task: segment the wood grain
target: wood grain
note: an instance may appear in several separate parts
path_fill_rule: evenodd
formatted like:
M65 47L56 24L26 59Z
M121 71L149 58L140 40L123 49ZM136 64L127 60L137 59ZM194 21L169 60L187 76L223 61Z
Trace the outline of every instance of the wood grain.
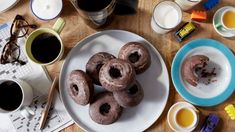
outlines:
M81 40L89 35L101 30L112 29L120 29L130 31L140 35L145 38L154 45L156 49L160 52L166 63L169 72L170 70L172 61L174 57L176 52L185 44L190 41L197 38L210 38L215 39L222 42L228 46L231 50L235 51L235 38L225 38L216 33L212 25L212 17L216 10L223 6L229 5L230 6L235 6L235 2L232 0L221 0L221 3L210 11L208 13L208 20L205 22L198 23L199 27L198 27L196 32L190 37L181 43L179 43L173 38L174 31L164 35L159 35L155 33L151 30L150 24L151 16L153 8L160 0L139 0L138 10L137 14L130 16L116 16L111 24L105 28L97 30L89 27L85 24L77 12L68 0L64 0L63 3L64 4L63 9L61 16L63 18L66 20L66 25L64 29L61 34L62 39L66 49L65 56L61 61L57 62L52 65L46 67L49 73L52 78L59 75L62 64L66 55L71 49L71 48ZM30 10L29 4L29 0L21 0L15 7L8 11L4 13L0 14L0 23L4 23L14 19L16 14L24 15L27 20L31 23L35 23L42 27L50 27L54 24L55 20L47 21L42 21L33 16ZM235 131L235 122L229 119L223 109L229 103L235 103L235 95L233 94L227 101L219 105L212 107L197 107L201 112L201 119L203 120L208 113L216 113L221 117L221 121L216 129L216 131L230 132ZM160 117L150 128L145 131L149 132L153 132L158 131L160 132L167 131L165 132L172 131L169 127L166 120L167 111L168 111L171 105L179 101L184 101L175 90L173 85L171 81L170 86L170 95L168 99L168 102L164 111ZM78 125L72 125L61 132L82 132ZM183 13L183 22L190 21L190 14L191 10ZM195 8L201 9L202 5L200 4ZM196 131L200 131L200 128L197 128ZM199 125L201 127L202 120Z

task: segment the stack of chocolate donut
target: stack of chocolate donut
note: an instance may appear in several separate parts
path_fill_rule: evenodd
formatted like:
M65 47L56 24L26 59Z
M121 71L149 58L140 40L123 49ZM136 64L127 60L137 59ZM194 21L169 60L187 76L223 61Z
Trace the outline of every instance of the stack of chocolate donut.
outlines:
M75 70L71 72L67 81L69 94L76 103L80 105L86 105L90 103L89 110L89 114L92 120L100 124L107 125L112 123L119 119L121 115L123 107L124 108L132 107L138 105L144 97L144 93L142 88L140 84L136 79L136 74L140 74L147 70L151 63L151 58L147 48L144 47L143 44L136 42L129 42L123 46L120 50L117 59L114 55L104 52L100 52L93 55L89 60L86 65L86 73L81 70ZM106 91L99 93L94 96L94 87L93 83L97 85L101 85Z

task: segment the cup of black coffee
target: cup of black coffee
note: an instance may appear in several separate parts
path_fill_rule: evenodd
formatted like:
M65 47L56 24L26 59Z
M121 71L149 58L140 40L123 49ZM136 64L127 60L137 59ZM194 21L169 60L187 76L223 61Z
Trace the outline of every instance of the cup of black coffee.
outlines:
M116 4L116 0L71 0L72 3L82 17L85 22L91 27L94 28L98 28L103 26L111 22L113 14L114 9Z
M117 1L116 4L117 2L114 12L115 15L133 15L137 13L138 5L138 0L115 0Z
M30 85L24 81L17 79L0 79L0 113L9 113L14 112L20 110L23 116L29 118L33 115L34 115L34 111L30 110L28 106L30 105L33 99L33 91Z
M32 32L29 36L26 41L25 48L26 54L29 59L35 63L42 65L49 65L61 59L62 55L63 57L64 48L60 35L59 35L63 28L65 24L65 21L61 18L59 18L54 25L52 29L48 28L40 28Z

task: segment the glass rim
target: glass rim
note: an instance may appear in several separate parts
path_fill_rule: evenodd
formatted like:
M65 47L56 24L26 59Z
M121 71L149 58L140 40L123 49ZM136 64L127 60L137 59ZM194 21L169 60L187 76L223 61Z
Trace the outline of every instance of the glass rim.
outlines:
M99 12L102 12L109 9L111 7L116 4L116 0L111 0L111 1L106 7L101 9L102 10L92 11L87 11L83 9L80 8L77 4L78 3L75 4L74 2L75 6L76 7L80 10L79 11L85 12L83 13L96 14Z
M176 27L177 27L178 24L179 26L179 24L182 20L182 18L183 14L181 9L179 5L175 2L167 0L168 1L162 1L155 5L154 9L153 10L153 15L152 16L155 23L156 24L161 28L166 30L170 30L175 28ZM177 26L175 26L170 28L164 27L156 21L156 19L154 15L154 13L156 9L160 4L165 3L168 2L175 4L180 10L180 13L179 13L181 17L180 18L180 19L177 24L175 25Z

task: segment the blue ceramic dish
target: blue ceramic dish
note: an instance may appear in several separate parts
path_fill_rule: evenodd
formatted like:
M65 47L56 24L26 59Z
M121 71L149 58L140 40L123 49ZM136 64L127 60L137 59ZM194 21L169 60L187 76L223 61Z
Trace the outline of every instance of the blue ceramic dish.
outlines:
M173 83L178 93L186 100L191 103L195 105L202 106L213 106L221 103L231 96L234 91L235 87L235 58L233 54L229 48L228 48L223 44L215 40L209 39L198 39L192 41L185 45L179 50L175 56L174 60L173 60L171 72ZM228 82L228 85L224 85L224 90L220 93L217 95L209 98L199 97L194 93L193 95L188 89L181 78L181 65L184 59L189 52L197 48L202 46L205 47L211 47L219 51L226 59L227 57L228 64L231 69L229 72L231 72L231 76ZM210 92L206 93L204 94L210 94ZM218 60L220 64L220 62L222 60Z

